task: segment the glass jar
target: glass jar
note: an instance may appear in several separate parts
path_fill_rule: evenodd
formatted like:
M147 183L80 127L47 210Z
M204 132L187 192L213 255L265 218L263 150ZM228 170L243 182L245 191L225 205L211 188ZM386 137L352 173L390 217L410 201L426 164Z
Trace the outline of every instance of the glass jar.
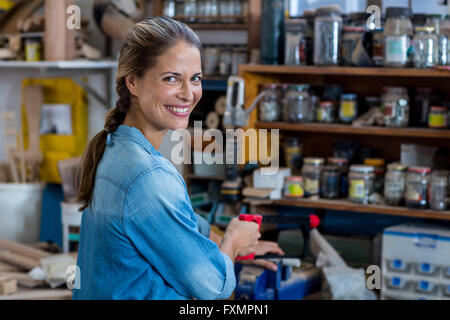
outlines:
M408 171L406 181L406 190L405 194L406 206L412 208L427 208L429 203L429 199L428 195L429 193L430 177L431 169L427 167L411 167Z
M407 67L409 60L408 51L410 47L413 31L412 24L410 19L411 11L409 8L395 7L388 7L386 10L386 15L387 19L384 30L384 66L389 67Z
M447 171L434 171L431 176L430 199L430 208L436 210L445 210L447 206L448 182L449 176Z
M302 148L301 139L294 137L286 137L283 142L285 163L287 167L291 169L291 172L295 173L299 173L301 169L302 163Z
M307 65L313 65L314 63L314 29L315 11L313 10L305 10L303 14L303 16L307 23L307 28L305 31L305 37L307 46L306 47L306 57Z
M438 106L432 106L428 115L428 126L431 128L439 129L443 129L447 128L448 124L448 111L446 107Z
M349 94L343 94L342 93L340 102L339 115L340 121L346 123L350 123L356 119L358 112L358 106L357 95L352 93L347 93Z
M219 8L220 22L223 23L231 23L232 18L231 17L231 16L233 13L232 1L230 0L219 0Z
M366 29L363 27L348 26L343 28L342 44L341 48L341 52L342 64L345 66L350 66L354 65L352 61L352 56L354 51L355 51L359 41L360 41Z
M233 75L237 75L238 73L238 69L239 65L247 63L247 48L239 47L241 46L236 46L236 47L232 49L232 65L231 69Z
M170 17L174 17L175 15L175 0L165 0L163 6L163 12L164 16Z
M317 9L315 13L314 31L314 65L339 65L339 59L340 47L341 40L342 24L341 7L334 5L326 6Z
M429 88L417 87L414 99L414 113L410 114L413 118L411 119L412 125L417 126L424 127L428 126L428 117L430 108L430 104L434 97L432 96L431 89Z
M385 163L384 159L376 158L367 158L365 159L364 160L364 164L370 166L374 167L374 192L378 193L379 195L383 194L384 184L385 168L384 170Z
M384 196L386 204L394 206L398 206L403 204L404 200L404 196L406 183L406 166L402 165L399 163L392 163L387 166L388 170L385 176L384 187Z
M219 59L218 61L219 54L219 47L214 45L209 45L204 47L203 53L204 59L203 58L204 70L204 74L207 75L216 75L218 72Z
M184 16L184 0L175 0L175 17L176 15L178 19L182 21L185 21Z
M434 32L434 27L416 27L416 33L413 39L413 48L414 56L413 60L415 68L430 68L438 64L438 36Z
M386 92L382 96L382 108L384 113L385 125L389 127L407 127L409 120L409 99L406 88L398 87L389 87L382 89Z
M272 122L279 121L282 108L283 108L282 95L283 97L283 87L280 85L274 84L270 84L265 86L265 95L259 107L259 120L265 122Z
M329 199L334 199L339 197L341 170L336 166L328 165L323 167L322 173L321 190L321 197Z
M190 23L195 23L196 21L197 9L197 5L196 0L185 0L184 3L184 14L185 22Z
M383 66L384 62L384 28L380 28L372 31L373 35L372 46L372 61L373 65L379 67Z
M437 39L437 49L438 53L437 64L443 66L450 64L449 58L450 48L449 49L450 44L449 41L450 33L449 35L450 29L450 21L448 20L448 16L441 14L434 14L428 15L426 20L425 27L434 28Z
M327 123L331 123L335 121L335 105L333 101L323 101L321 102L320 102L318 107L316 111L316 120L319 122Z
M348 160L345 158L341 158L329 157L326 162L330 165L337 166L340 172L339 191L339 196L342 197L347 197L348 193Z
M311 121L312 116L312 112L310 106L309 95L308 93L309 85L302 85L289 85L285 95L284 101L285 105L284 121L291 122L306 122Z
M285 52L284 65L306 65L307 61L307 49L308 42L306 36L307 22L303 19L288 19L285 23L286 36L285 41Z
M306 157L304 160L304 164L302 168L302 174L304 185L305 196L317 199L320 193L320 187L321 173L324 162L323 158Z
M369 199L373 192L374 176L374 168L370 166L362 165L350 165L349 184L349 200L353 202L365 204L369 204Z
M231 72L231 62L232 58L231 57L232 53L231 52L231 48L227 46L223 47L221 47L219 53L219 75L222 76L229 76Z
M283 195L286 197L296 198L300 198L304 196L304 193L303 180L301 176L291 176L285 178Z

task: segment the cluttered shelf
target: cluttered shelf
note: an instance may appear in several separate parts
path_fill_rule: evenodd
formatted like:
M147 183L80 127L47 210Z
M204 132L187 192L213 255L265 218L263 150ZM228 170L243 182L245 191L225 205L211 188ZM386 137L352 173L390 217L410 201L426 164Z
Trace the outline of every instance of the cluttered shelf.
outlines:
M98 61L84 60L74 60L72 61L37 61L33 62L21 61L0 61L0 69L5 68L21 68L25 69L29 68L48 69L78 69L109 69L117 67L117 61L113 60L102 60Z
M387 136L396 137L412 137L423 138L446 139L450 139L450 130L446 130L423 128L415 128L411 127L401 128L395 128L371 126L354 126L343 124L339 124L303 123L273 122L256 122L254 127L261 129L279 129L282 131L309 132L328 133L338 134L361 135Z
M239 67L239 71L242 73L258 73L262 74L266 73L308 75L315 75L326 76L330 75L349 76L399 77L415 77L446 78L450 78L450 73L448 70L430 69L404 68L388 68L366 67L353 67L331 66L321 67L323 66L299 66L277 65L246 64Z
M389 206L385 205L361 204L354 203L347 200L310 199L306 198L301 198L291 199L286 197L278 200L254 202L255 206L259 204L264 205L289 206L318 209L359 212L362 213L369 213L401 216L417 218L450 220L450 211L443 211L424 209L415 209L404 207ZM252 201L247 198L246 202L252 203Z

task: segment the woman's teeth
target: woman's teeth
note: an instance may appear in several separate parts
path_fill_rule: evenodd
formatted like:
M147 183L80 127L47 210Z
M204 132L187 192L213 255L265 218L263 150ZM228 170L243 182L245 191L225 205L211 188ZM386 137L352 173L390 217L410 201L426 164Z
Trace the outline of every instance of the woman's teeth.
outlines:
M182 113L187 113L189 111L189 107L180 107L166 106L166 108L174 112L184 114Z

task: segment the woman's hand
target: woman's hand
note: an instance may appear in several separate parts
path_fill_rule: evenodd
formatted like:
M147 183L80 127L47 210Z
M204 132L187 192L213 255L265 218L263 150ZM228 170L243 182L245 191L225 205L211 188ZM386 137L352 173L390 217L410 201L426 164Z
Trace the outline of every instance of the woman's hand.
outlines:
M220 248L223 252L230 256L233 261L238 256L244 256L252 253L256 251L258 244L258 240L261 236L258 230L259 226L256 223L244 221L241 221L237 218L233 218L230 222L225 232Z
M269 241L265 241L261 240L258 243L255 253L256 255L275 254L284 255L283 251L276 242ZM273 271L277 271L277 264L267 260L259 259L252 260L240 260L239 263L244 264L248 264L260 266L269 270Z

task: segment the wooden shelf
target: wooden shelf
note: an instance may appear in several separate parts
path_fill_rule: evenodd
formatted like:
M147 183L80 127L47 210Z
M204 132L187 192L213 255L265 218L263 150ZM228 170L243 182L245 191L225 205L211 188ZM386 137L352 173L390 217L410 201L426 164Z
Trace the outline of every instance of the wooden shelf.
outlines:
M396 128L373 126L368 126L358 127L349 125L341 124L304 123L271 122L256 122L255 124L256 128L273 129L280 129L280 131L312 132L338 134L361 135L381 136L402 137L427 138L440 139L450 139L450 130L446 130L423 128L415 128L411 127L403 128Z
M203 180L220 181L224 181L225 179L225 177L213 176L199 176L192 173L191 174L187 174L186 177L187 179L196 180Z
M450 78L450 71L430 69L400 68L374 68L358 67L342 67L338 66L334 67L306 66L267 65L253 64L239 65L239 73L245 73L243 72L266 74L284 74L328 76L332 75L345 76L387 77L410 77L439 78Z
M284 198L282 199L273 201L272 204L275 205L291 206L308 208L343 211L350 211L363 213L367 213L391 215L411 217L418 218L433 219L450 220L450 211L439 211L426 209L413 209L405 207L398 207L382 205L364 205L355 203L345 200L331 200L323 199L313 200L305 198L298 198L294 199Z
M247 24L188 24L188 26L192 28L194 30L245 30L249 27L248 26Z

